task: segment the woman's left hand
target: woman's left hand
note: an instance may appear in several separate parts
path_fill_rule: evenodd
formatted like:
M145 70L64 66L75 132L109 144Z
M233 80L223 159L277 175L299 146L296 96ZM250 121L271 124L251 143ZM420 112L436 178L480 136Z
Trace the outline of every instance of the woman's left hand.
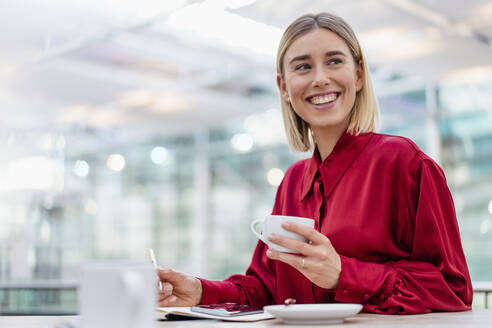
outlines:
M327 237L314 229L303 225L289 222L281 225L284 229L298 234L306 238L309 242L305 242L275 234L270 235L269 241L286 248L300 253L302 255L281 252L270 249L267 252L267 256L272 259L281 261L290 265L298 270L312 282L322 288L333 289L337 287L341 269L341 262L340 257Z

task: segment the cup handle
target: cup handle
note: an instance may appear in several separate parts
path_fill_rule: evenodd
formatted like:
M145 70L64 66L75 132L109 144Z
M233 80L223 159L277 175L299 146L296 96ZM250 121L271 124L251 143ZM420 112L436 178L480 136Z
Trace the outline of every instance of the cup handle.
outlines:
M129 294L130 304L131 308L130 309L132 318L137 318L139 315L142 302L140 293L144 287L142 277L137 273L133 271L123 271L120 276L121 284L122 282L123 289L128 296Z
M253 233L261 240L265 243L268 243L263 235L263 229L264 219L257 219L252 222L250 226ZM256 227L256 226L260 224L262 225L262 232L260 233L257 232Z

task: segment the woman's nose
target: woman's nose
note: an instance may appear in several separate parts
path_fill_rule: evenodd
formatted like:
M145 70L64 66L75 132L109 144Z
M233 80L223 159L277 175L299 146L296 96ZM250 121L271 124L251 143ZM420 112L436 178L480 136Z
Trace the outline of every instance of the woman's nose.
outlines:
M327 85L330 83L330 79L328 75L324 70L320 69L318 69L315 73L312 83L313 88L314 87L318 87Z

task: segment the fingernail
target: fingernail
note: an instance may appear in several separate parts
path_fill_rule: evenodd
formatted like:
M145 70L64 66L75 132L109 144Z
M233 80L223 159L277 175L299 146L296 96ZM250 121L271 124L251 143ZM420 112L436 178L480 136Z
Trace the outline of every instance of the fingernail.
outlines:
M282 225L283 228L289 228L290 226L291 225L287 222L284 222Z
M271 250L267 250L266 253L267 256L270 257L272 256L272 251Z

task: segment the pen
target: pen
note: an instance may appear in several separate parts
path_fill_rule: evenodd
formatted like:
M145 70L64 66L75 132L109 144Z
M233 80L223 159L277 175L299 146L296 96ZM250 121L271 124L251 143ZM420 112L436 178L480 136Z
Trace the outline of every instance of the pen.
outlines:
M153 265L156 271L156 275L157 274L158 264L157 266L157 261L156 261L154 252L152 248L148 248L148 251L151 262ZM159 289L162 290L162 283L158 275L159 285Z

